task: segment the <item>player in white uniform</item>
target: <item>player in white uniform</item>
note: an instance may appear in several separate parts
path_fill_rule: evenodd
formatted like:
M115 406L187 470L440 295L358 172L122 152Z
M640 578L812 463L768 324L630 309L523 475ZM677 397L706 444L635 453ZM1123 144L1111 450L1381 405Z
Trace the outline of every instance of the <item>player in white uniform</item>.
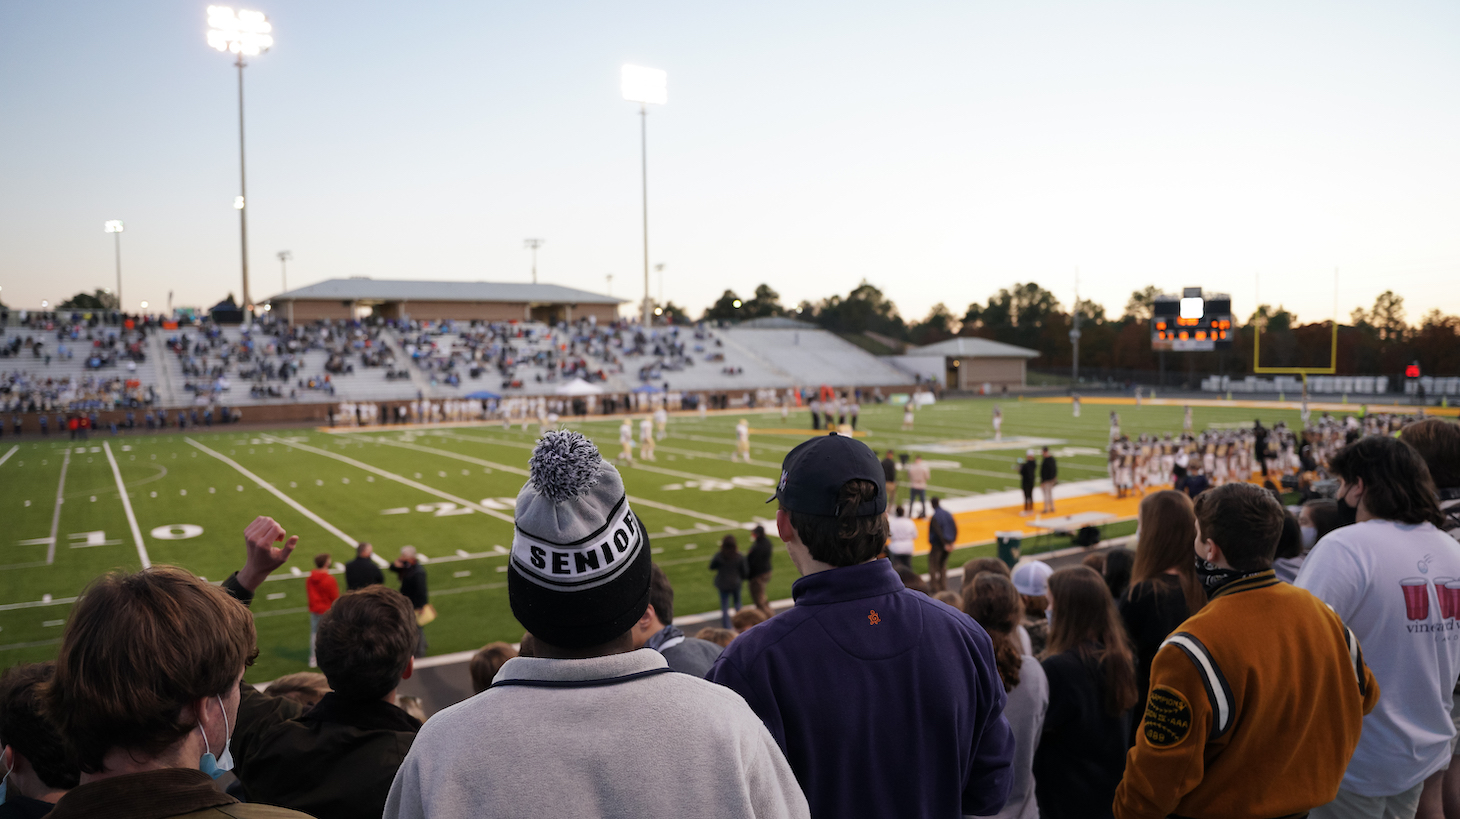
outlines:
M905 406L901 428L904 431L911 431L914 427L914 408L913 399L910 399Z
M1185 406L1183 422L1183 431L1187 433L1191 433L1193 429L1193 414L1191 406Z
M741 457L748 464L751 460L750 451L750 439L749 441L750 428L747 419L742 418L736 425L736 451L732 456L732 463Z
M619 430L619 438L621 446L621 452L618 457L619 460L633 461L633 434L630 420L624 417Z
M640 458L647 461L656 460L654 452L655 446L653 423L651 417L645 416L640 422Z
M1002 412L1000 408L996 405L993 410L992 419L992 425L994 432L994 441L1001 441Z
M1112 441L1119 439L1121 434L1120 429L1120 420L1117 412L1111 411L1109 415L1109 434Z
M667 435L668 412L662 404L654 410L653 418L656 429L656 440L663 440Z
M1076 394L1072 396L1072 414L1074 418L1079 418L1081 414L1081 400L1080 395Z

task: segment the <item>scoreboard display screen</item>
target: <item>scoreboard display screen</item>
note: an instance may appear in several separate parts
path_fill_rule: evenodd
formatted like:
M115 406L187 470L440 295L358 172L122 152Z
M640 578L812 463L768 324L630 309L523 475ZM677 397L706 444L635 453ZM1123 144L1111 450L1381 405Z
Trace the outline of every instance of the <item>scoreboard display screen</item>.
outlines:
M1224 294L1203 294L1201 288L1185 288L1181 297L1167 295L1157 296L1154 302L1151 329L1152 350L1161 351L1210 351L1230 348L1232 340L1231 297Z

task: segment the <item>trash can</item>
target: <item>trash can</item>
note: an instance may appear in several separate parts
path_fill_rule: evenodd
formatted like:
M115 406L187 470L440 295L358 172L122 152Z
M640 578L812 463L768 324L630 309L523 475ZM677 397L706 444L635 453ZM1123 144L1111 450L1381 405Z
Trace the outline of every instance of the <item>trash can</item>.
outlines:
M1024 533L1020 531L1005 531L996 533L997 549L997 556L1011 568L1018 562Z

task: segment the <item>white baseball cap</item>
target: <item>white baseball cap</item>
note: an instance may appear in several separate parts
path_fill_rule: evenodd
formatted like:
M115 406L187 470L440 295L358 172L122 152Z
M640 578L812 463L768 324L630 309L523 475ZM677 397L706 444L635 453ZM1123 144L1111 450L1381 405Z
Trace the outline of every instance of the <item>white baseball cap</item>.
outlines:
M1030 596L1043 596L1048 594L1048 579L1054 571L1047 562L1035 559L1028 559L1016 565L1012 572L1012 580L1018 592L1023 595Z

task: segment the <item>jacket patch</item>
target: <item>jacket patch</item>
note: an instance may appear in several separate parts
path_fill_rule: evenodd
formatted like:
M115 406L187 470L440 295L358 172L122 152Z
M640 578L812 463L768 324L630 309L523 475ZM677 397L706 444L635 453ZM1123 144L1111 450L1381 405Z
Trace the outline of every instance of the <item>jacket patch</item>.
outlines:
M1189 703L1181 693L1169 687L1159 685L1151 688L1143 721L1143 732L1147 742L1155 748L1168 748L1179 744L1187 738L1191 731L1192 715Z

